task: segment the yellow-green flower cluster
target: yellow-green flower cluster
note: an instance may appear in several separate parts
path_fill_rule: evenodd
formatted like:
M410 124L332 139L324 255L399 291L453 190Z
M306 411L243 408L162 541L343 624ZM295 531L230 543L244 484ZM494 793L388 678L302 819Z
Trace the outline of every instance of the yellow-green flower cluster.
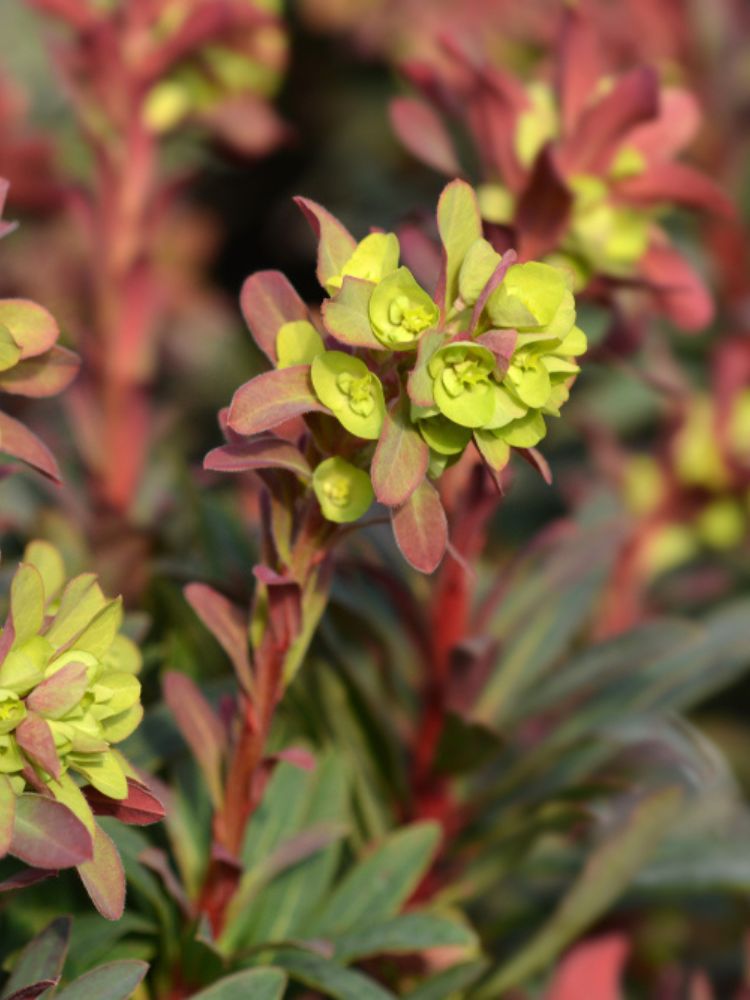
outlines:
M142 719L138 673L141 663L138 648L120 632L123 618L121 599L107 600L93 574L84 574L68 580L61 556L53 546L39 541L30 544L12 580L9 613L0 641L4 653L0 667L0 774L7 776L16 795L45 785L54 796L78 814L88 813L79 786L90 785L110 799L121 800L128 796L128 777L136 777L126 760L114 747L132 733Z

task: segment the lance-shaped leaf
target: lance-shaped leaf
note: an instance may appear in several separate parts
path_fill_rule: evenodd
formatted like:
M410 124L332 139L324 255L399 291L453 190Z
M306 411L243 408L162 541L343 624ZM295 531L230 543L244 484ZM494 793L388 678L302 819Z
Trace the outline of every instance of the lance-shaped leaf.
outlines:
M428 104L419 98L407 97L393 99L389 109L391 122L394 130L401 142L415 157L434 169L450 177L456 177L462 173L450 134L439 114Z
M44 869L63 869L81 864L93 856L93 846L91 837L85 826L69 809L52 799L38 795L26 793L16 799L16 815L10 853L31 866Z
M652 67L642 66L631 70L620 77L609 92L600 100L590 105L580 117L577 128L569 137L562 152L561 166L568 177L572 172L597 174L608 168L619 146L625 139L630 129L655 117L658 111L659 91L658 73Z
M386 349L373 333L369 313L369 303L375 286L372 282L350 276L345 276L340 290L336 297L325 301L322 308L323 322L327 332L337 340L350 346L382 351Z
M132 778L127 778L128 793L125 799L113 800L91 786L84 787L83 793L93 812L100 816L110 816L126 824L141 826L151 825L163 819L165 815L165 808L158 798L146 787Z
M80 368L80 360L76 354L56 345L45 354L22 361L14 367L0 374L0 390L13 394L36 398L50 397L58 394L68 387L77 375Z
M45 593L41 575L35 566L28 564L21 564L15 574L11 586L11 614L15 636L15 645L20 645L38 634L44 621Z
M731 220L736 217L736 209L731 200L713 180L690 165L677 162L659 162L651 165L642 173L619 182L616 187L616 193L629 201L647 205L664 202L710 211L724 218Z
M59 329L56 322L50 313L40 305L24 299L0 300L0 324L8 330L21 350L21 359L36 357L50 350L59 338Z
M553 153L552 145L548 145L536 158L530 179L519 201L516 211L515 222L520 238L520 250L524 260L541 258L558 247L568 225L573 196L560 174Z
M416 954L435 948L453 948L476 953L478 944L476 936L468 926L456 919L437 914L413 912L399 915L381 923L375 922L371 925L339 937L336 942L336 960L348 963L385 954Z
M49 725L41 716L28 712L25 718L20 722L15 731L15 736L17 743L31 761L57 780L61 774L61 764L56 750L54 738Z
M310 412L325 412L325 408L317 399L310 380L310 365L301 365L261 374L243 385L235 392L228 415L228 426L236 432L248 436L267 431L286 421Z
M240 473L262 469L278 468L291 472L306 480L311 478L312 472L307 461L299 450L293 444L275 436L270 435L251 440L225 445L212 450L204 460L204 468L213 471L229 473Z
M297 196L294 201L302 211L318 239L317 266L316 274L321 285L326 289L330 279L339 276L356 248L356 241L340 221L324 208L312 200Z
M4 1000L10 1000L22 990L44 981L56 983L61 976L70 940L72 917L62 917L54 920L25 947L15 962L10 976L0 996Z
M221 723L195 683L186 675L175 672L168 672L164 679L164 690L165 698L181 733L201 768L212 800L217 809L221 806L223 799L222 767L226 750L226 737Z
M417 429L409 420L408 400L398 399L391 404L385 415L380 437L371 464L371 479L376 498L387 506L396 507L405 503L424 479L429 461L429 447Z
M186 599L205 626L214 636L231 660L239 680L245 691L250 692L253 686L248 647L249 643L249 624L245 615L232 602L209 586L198 583L188 584L184 591Z
M274 968L258 968L242 971L225 977L193 996L193 1000L282 1000L287 984L287 977L282 970Z
M392 525L396 542L404 557L415 569L428 574L437 569L445 553L448 542L448 527L446 515L439 496L434 486L426 478L410 497L408 501L392 512Z
M309 313L305 304L284 274L277 271L262 271L252 275L245 281L241 293L241 308L245 319L256 343L273 364L277 363L276 343L279 330L285 323L309 320Z
M438 228L444 251L444 273L441 280L445 309L449 310L458 296L458 279L461 266L470 247L482 237L482 222L476 194L469 184L461 180L454 180L445 187L438 201L437 214Z
M288 971L291 978L322 995L337 998L341 1000L396 1000L395 994L381 986L371 979L358 971L346 969L334 962L308 952L296 951L285 951L276 956L276 961Z
M15 794L7 776L3 774L0 778L0 858L5 857L10 850L13 834L15 815Z
M60 470L54 457L46 446L27 428L22 424L4 413L0 413L0 451L20 460L26 463L59 484L61 480Z
M94 826L93 841L93 857L78 866L78 873L89 896L100 914L108 920L116 921L120 919L124 911L126 888L125 874L121 859L114 843L98 824Z
M493 1000L542 969L615 902L633 877L651 855L679 814L683 801L683 793L678 787L671 787L646 794L632 807L629 814L590 856L581 874L536 937L485 983L478 994L480 1000Z
M595 30L590 16L577 7L565 6L557 60L557 91L559 95L563 130L565 134L570 134L602 78L606 76L607 68L603 63L601 42Z
M0 894L16 892L42 882L56 877L60 872L55 869L41 869L28 867L17 872L0 882Z
M51 989L58 985L59 979L53 980L43 980L22 988L19 990L7 995L7 1000L36 1000L36 998L41 997L44 993L48 993Z
M65 715L80 702L87 689L88 683L86 666L79 663L69 663L40 684L33 690L26 700L27 707L32 711L41 714L47 718L58 719Z
M56 996L55 1000L129 1000L147 973L149 967L145 962L134 960L120 960L103 965L81 976Z
M700 276L676 250L668 246L651 246L639 264L640 273L650 285L660 308L675 325L687 332L700 332L711 322L714 314L714 303L710 293Z

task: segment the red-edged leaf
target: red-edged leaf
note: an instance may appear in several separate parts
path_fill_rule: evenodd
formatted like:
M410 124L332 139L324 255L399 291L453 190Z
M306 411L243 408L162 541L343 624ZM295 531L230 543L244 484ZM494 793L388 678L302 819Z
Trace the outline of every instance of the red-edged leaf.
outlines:
M85 786L83 792L94 813L100 816L111 816L128 825L147 826L161 821L165 815L165 808L158 798L146 787L132 778L128 778L128 796L122 800L114 800L104 795L92 786Z
M201 769L214 805L219 808L223 802L222 766L226 750L226 736L220 721L196 684L184 674L171 671L165 675L163 685L166 702L175 718L179 729Z
M339 275L349 260L357 245L355 240L342 223L324 208L312 200L301 197L295 197L295 202L304 214L318 240L317 267L317 277L324 289L331 278Z
M604 97L587 108L581 116L577 127L564 144L561 165L567 176L572 172L599 174L608 168L618 148L627 137L630 130L641 123L654 118L658 114L659 82L656 70L650 67L642 66L623 74Z
M64 715L80 701L86 691L88 683L86 666L71 662L37 686L27 698L27 707L33 711L52 718L59 718Z
M274 642L279 649L287 649L300 632L302 620L301 589L297 581L289 576L279 574L270 567L262 564L254 567L253 574L267 588L269 622Z
M657 117L634 128L628 136L628 146L633 146L643 154L649 163L672 159L692 142L699 129L702 115L695 96L688 91L675 87L666 87L661 90Z
M55 1000L129 1000L145 976L149 967L145 962L134 960L119 960L100 966L81 976L61 992L56 995Z
M49 725L41 716L29 712L16 729L15 736L19 746L30 760L56 779L60 779L61 771L61 764L56 749L53 735Z
M239 388L233 397L227 421L232 430L247 436L267 431L286 421L310 412L325 412L326 408L321 405L313 391L310 376L310 365L299 365L280 370L274 370L258 376Z
M462 173L450 134L439 114L428 104L419 98L401 97L393 100L390 105L390 117L393 128L401 142L416 158L437 171L451 177L456 177Z
M661 311L678 327L687 332L699 332L712 322L714 312L713 299L700 276L676 250L668 246L651 246L640 262L641 274L651 287Z
M428 480L424 480L405 504L392 512L392 522L395 539L400 550L409 563L416 569L427 574L432 573L439 565L445 553L448 542L448 528L446 515L439 496L434 486Z
M12 232L17 228L17 223L4 221L2 217L9 188L9 184L7 180L0 178L0 239Z
M91 836L81 821L67 808L53 799L34 794L25 793L16 799L16 816L10 853L34 868L51 869L61 869L78 866L93 856L93 846Z
M97 911L108 920L116 921L120 919L124 911L126 888L125 874L120 856L113 841L97 824L94 829L93 842L93 857L78 866L78 873Z
M710 211L730 220L735 218L736 210L731 200L712 179L691 166L676 162L659 162L652 165L642 174L619 182L615 190L619 196L629 201L644 204L667 202Z
M551 143L537 156L529 182L520 199L514 219L519 238L522 259L532 260L541 258L558 246L561 238L567 228L573 197L557 167Z
M558 966L544 1000L581 1000L584 996L600 1000L622 1000L622 976L629 949L628 941L622 934L610 934L599 938L583 942L573 948Z
M25 359L38 356L50 350L59 337L59 329L56 322L50 313L40 305L25 299L0 299L0 323L8 329L21 350L21 358Z
M24 868L20 871L15 873L0 883L0 894L5 893L16 892L43 881L54 878L59 874L58 870L52 869Z
M38 996L39 992L24 993L23 991L34 990L43 983L56 984L61 976L70 940L72 921L71 917L62 917L54 920L40 933L29 942L15 961L10 977L5 984L2 996L6 1000L15 997L27 996L31 997Z
M309 464L300 451L291 443L274 436L269 436L218 447L210 452L204 460L204 469L227 473L241 473L262 469L277 468L289 471L304 479L310 479L312 474Z
M441 262L441 252L435 241L431 239L420 225L413 223L406 223L399 226L397 233L401 250L401 258L404 265L408 267L420 285L431 293L436 288L440 278Z
M198 583L191 583L184 590L186 599L205 626L214 636L230 658L242 687L248 692L252 691L253 683L249 655L249 628L247 616L229 600L209 586Z
M59 982L59 978L55 979L42 980L5 995L5 1000L35 1000L42 995L48 990L55 987Z
M258 157L266 155L291 138L292 131L274 109L270 102L252 94L246 93L229 98L225 98L200 114L197 119L213 132L219 140L244 157Z
M4 413L0 412L0 451L5 453L26 463L58 484L61 482L61 475L57 462L47 447L40 441L38 437L22 424Z
M600 81L606 74L606 67L601 57L602 46L589 16L580 9L569 5L565 9L559 49L557 83L564 134L570 134Z
M308 309L284 274L277 271L263 271L252 275L245 281L241 294L241 309L254 339L259 347L274 364L277 362L276 341L279 330L285 323L310 319Z
M0 374L0 390L13 394L39 398L57 395L68 387L78 374L80 367L80 359L75 353L57 345L38 357L31 358Z
M525 461L540 474L547 485L551 485L553 481L552 471L547 461L542 454L535 448L526 448L512 449Z
M503 281L508 270L517 260L516 250L509 249L502 255L501 260L487 282L477 300L472 311L470 329L472 333L476 330L487 302L491 294Z
M419 406L428 407L434 406L433 381L428 369L429 362L433 355L448 339L446 334L437 330L429 330L420 337L417 352L417 359L407 381L407 392L412 402Z
M429 462L429 447L417 429L411 422L408 415L408 402L398 400L391 404L386 412L380 437L373 458L370 471L374 492L380 502L391 507L397 507L405 503L424 479Z
M497 363L496 373L502 377L507 371L519 336L515 330L489 330L476 339L481 345L488 348L495 356Z
M15 814L15 803L16 797L8 778L3 773L0 777L0 858L4 857L10 850L13 834Z
M346 276L343 280L341 289L335 298L327 300L323 303L322 312L323 321L326 331L337 340L350 346L385 351L385 346L374 336L369 317L369 302L375 286L370 281Z

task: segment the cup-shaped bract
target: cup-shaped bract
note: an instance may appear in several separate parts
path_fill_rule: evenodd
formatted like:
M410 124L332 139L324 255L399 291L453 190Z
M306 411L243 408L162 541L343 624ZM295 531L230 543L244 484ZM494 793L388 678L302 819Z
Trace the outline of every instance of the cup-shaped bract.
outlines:
M341 524L356 521L368 510L374 500L374 494L368 474L340 457L335 456L325 460L316 467L313 477L313 488L323 514L327 520Z
M393 350L411 350L416 348L419 338L423 333L437 324L440 310L431 297L418 283L407 267L400 267L382 280L373 291L369 306L369 316L375 336L384 345Z
M311 378L317 398L331 410L340 422L350 433L365 439L376 440L380 435L385 409L383 389L379 379L360 359L339 351L328 351L315 357L311 367Z

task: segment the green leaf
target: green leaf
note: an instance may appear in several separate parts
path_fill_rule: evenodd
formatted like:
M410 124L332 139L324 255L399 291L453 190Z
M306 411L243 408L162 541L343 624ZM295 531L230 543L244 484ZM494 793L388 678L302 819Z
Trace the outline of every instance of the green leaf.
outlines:
M629 815L591 854L584 868L549 920L529 943L503 967L483 983L478 994L479 1000L493 1000L511 988L519 985L551 963L567 945L581 934L615 902L654 851L679 814L683 804L683 793L680 788L671 787L646 794L631 807Z
M407 501L425 477L429 460L429 447L409 418L408 400L400 399L393 402L385 414L380 437L371 463L371 477L375 495L379 502L392 507L399 506Z
M337 939L335 956L338 961L348 963L383 954L407 954L421 952L432 948L446 947L476 950L478 943L475 933L464 924L448 917L429 913L409 913L395 917L387 922L366 927Z
M6 326L0 324L0 372L5 372L17 365L21 355L21 350Z
M396 915L407 900L431 864L440 836L440 827L434 823L426 822L412 825L389 835L377 849L354 868L332 894L315 924L317 936L338 935L380 922Z
M11 586L11 611L15 636L14 645L19 646L39 633L44 620L45 594L42 578L35 566L21 563L14 575Z
M468 992L468 988L474 984L487 967L487 961L475 961L455 965L434 976L413 991L406 995L406 1000L452 1000L456 997L463 997Z
M226 736L220 721L194 681L186 675L171 670L165 676L163 683L165 699L176 720L181 733L199 764L215 807L220 808L224 796L222 771L226 750Z
M108 963L80 977L55 996L55 1000L130 1000L132 995L147 973L149 967L144 961L125 960Z
M14 826L16 797L7 775L0 774L0 858L6 857L11 845Z
M26 946L14 964L11 974L2 991L0 998L4 1000L23 988L45 980L57 980L61 975L70 939L72 917L62 917L54 920Z
M392 525L396 542L405 559L416 569L427 574L434 572L441 562L448 544L448 528L447 519L439 495L433 485L425 479L403 505L392 512Z
M394 994L386 990L361 973L345 969L334 963L316 955L288 951L275 956L275 961L289 972L291 978L336 1000L395 1000Z
M273 968L258 968L243 971L226 977L194 995L192 1000L281 1000L287 984L287 978L283 971Z
M337 340L349 346L381 351L385 350L385 345L378 340L372 329L369 313L370 300L375 287L374 283L351 277L345 277L340 291L336 297L324 302L322 308L323 323L328 333Z
M323 340L315 327L307 320L298 320L285 323L280 329L277 336L276 347L278 359L277 368L282 369L298 365L311 364L314 358L325 350Z
M41 306L31 301L19 299L0 300L0 326L7 328L15 342L21 349L21 358L24 359L36 356L50 350L57 340L59 335L57 323L49 312Z
M437 215L438 227L444 250L445 286L445 310L449 311L459 294L459 275L461 267L470 248L476 241L482 238L482 224L477 198L473 188L464 181L457 179L448 184L444 189L438 201Z
M280 370L269 371L254 378L236 390L229 410L228 425L237 433L249 436L269 430L286 421L310 412L324 412L325 408L319 402L312 388L309 366L302 365Z

